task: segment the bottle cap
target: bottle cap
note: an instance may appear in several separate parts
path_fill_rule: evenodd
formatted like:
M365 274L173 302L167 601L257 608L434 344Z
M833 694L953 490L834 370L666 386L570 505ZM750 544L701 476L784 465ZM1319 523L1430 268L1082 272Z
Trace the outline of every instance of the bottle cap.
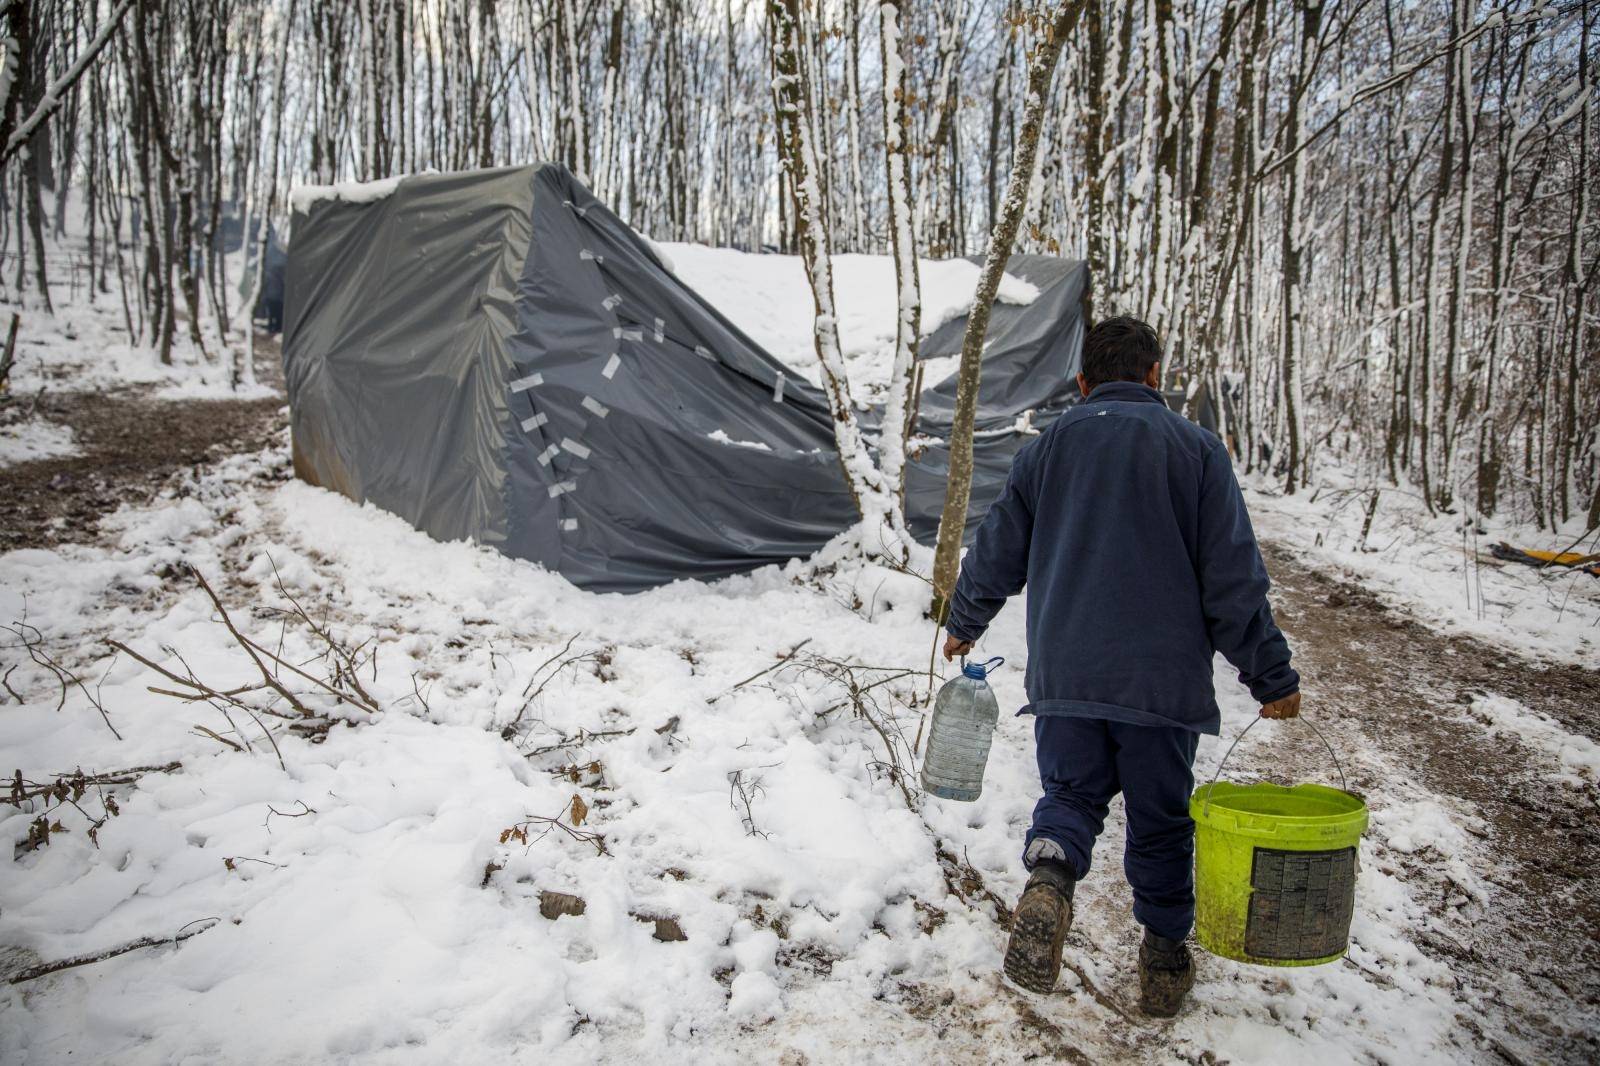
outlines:
M988 672L1004 663L1004 659L1000 657L995 657L983 663L964 663L962 669L963 675L969 678L977 680L985 680Z

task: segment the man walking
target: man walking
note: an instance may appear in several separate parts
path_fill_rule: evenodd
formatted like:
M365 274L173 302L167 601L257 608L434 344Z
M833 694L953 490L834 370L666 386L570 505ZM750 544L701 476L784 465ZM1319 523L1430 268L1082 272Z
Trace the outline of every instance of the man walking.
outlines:
M1101 321L1087 334L1078 385L1086 398L1016 455L1005 490L992 505L962 566L947 620L946 659L968 652L1009 597L1027 587L1027 712L1033 713L1042 790L1022 857L1031 874L1015 914L1004 966L1008 978L1029 991L1047 993L1057 980L1076 882L1085 876L1112 797L1123 793L1127 827L1124 869L1145 936L1138 955L1142 1008L1155 1016L1175 1016L1194 979L1186 939L1194 922L1193 823L1187 812L1198 736L1218 733L1221 720L1212 685L1214 651L1222 652L1270 719L1299 713L1299 680L1267 600L1269 581L1226 448L1220 440L1167 408L1160 392L1160 347L1152 327L1131 317Z

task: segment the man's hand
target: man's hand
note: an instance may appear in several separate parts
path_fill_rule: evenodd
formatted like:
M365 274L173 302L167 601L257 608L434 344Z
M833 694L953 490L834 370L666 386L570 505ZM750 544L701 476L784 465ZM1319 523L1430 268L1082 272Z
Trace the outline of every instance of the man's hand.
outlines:
M943 648L943 654L946 661L951 661L955 656L968 654L973 649L973 642L961 640L953 635L948 635Z
M1260 712L1261 717L1278 720L1295 718L1299 715L1301 702L1301 695L1298 691L1289 695L1262 706Z

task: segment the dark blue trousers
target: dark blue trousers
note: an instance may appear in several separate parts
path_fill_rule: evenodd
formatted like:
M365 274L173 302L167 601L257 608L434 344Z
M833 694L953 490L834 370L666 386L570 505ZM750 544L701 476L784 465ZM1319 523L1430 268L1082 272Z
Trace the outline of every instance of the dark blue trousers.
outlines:
M1181 939L1188 935L1194 919L1193 851L1194 825L1188 812L1198 734L1183 728L1136 725L1081 717L1039 716L1035 722L1038 764L1044 793L1036 806L1025 848L1041 836L1060 845L1080 880L1089 872L1094 843L1101 831L1110 801L1119 791L1123 794L1127 827L1123 869L1134 896L1134 917L1159 936Z

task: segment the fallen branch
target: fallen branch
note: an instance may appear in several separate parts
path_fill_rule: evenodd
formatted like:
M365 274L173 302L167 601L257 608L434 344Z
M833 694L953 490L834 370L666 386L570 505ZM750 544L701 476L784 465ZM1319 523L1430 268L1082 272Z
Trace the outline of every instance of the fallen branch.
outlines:
M302 800L295 801L302 809L298 812L285 812L277 810L274 806L268 804L268 814L262 826L270 832L270 819L274 816L295 819L308 816L317 813L316 809L310 807Z
M317 717L269 671L256 652L256 646L240 633L220 599L197 568L189 564L188 570L212 602L221 618L223 624L256 666L266 684L276 692L303 717Z
M270 687L262 684L241 686L230 690L219 690L198 679L182 656L177 656L189 672L188 676L181 675L158 664L118 641L106 640L107 646L127 654L136 661L176 683L192 690L188 693L147 685L147 691L176 698L188 703L204 701L210 703L221 713L235 731L239 732L226 708L231 705L249 715L267 739L280 763L284 767L282 754L275 738L259 719L257 711L293 721L292 729L312 736L325 731L332 724L326 717L318 716L292 718L272 709L257 709L239 699L240 695ZM249 750L250 745L240 732L241 745L225 738L203 726L195 725L195 731L239 751Z
M334 660L335 671L334 682L347 682L361 704L373 714L381 710L376 702L360 683L358 675L360 653L366 643L352 648L335 638L326 625L317 622L285 586L272 556L268 553L267 558L274 571L276 589L294 608L293 614L325 645L327 652ZM288 668L326 687L331 687L317 679L305 674L294 667ZM349 699L349 695L338 688L331 691L342 699ZM371 639L374 648L372 659L375 667L377 639L375 634ZM275 660L282 663L281 659L274 655Z
M516 715L501 731L502 739L511 740L517 735L517 728L528 710L542 693L547 684L569 667L585 661L595 660L598 653L591 652L569 657L564 657L581 634L575 633L568 640L562 649L540 664L532 673L522 695L523 702ZM555 662L555 669L541 679L540 675Z
M558 816L530 816L500 832L499 842L503 845L514 841L528 847L554 829L558 829L574 840L594 846L599 856L607 855L603 835L564 824ZM530 836L529 827L542 824L543 830ZM567 813L575 808L570 806L561 813Z
M249 638L241 638L248 651L252 649L266 656L279 666L323 689L339 701L358 705L370 713L379 713L380 709L357 685L355 694L340 688L326 680L309 673L266 649ZM354 681L353 675L339 672L336 664L336 678ZM309 717L317 717L308 713Z
M15 985L68 969L92 964L142 949L180 943L209 930L219 924L222 919L213 917L197 921L209 923L194 930L185 925L176 935L169 937L144 937L101 952L76 956L30 967L10 977L9 983Z
M162 649L181 664L181 672L158 663L117 640L106 640L107 647L123 653L173 683L175 687L148 686L149 691L189 703L207 701L224 716L238 738L238 743L200 725L195 731L239 751L253 750L253 746L238 729L228 708L236 708L257 724L281 765L285 762L273 731L263 724L262 714L289 722L288 730L316 741L332 726L334 720L305 701L322 693L341 704L369 714L381 713L381 707L358 680L357 669L376 659L376 650L365 660L361 654L367 643L353 647L339 640L326 625L314 619L277 578L278 591L292 606L292 610L275 609L279 615L300 621L323 648L306 662L328 661L332 679L318 675L284 657L282 641L274 651L241 632L218 594L202 574L191 565L187 568L211 602L217 617L240 650L251 660L261 680L225 690L202 680L180 654L170 647ZM301 679L319 692L292 690L290 677ZM247 702L242 696L269 691L271 698Z
M539 748L527 753L525 757L531 759L572 747L579 746L593 740L606 739L630 735L636 731L637 727L632 727L625 729L609 730L593 732L581 729L575 737L568 738L564 734L562 741Z
M90 692L81 678L56 660L45 651L43 634L38 628L27 623L25 617L4 628L16 636L35 664L51 672L61 687L56 712L62 711L72 685L76 685L88 701L98 712L107 726L119 741L123 739L110 720L108 713L98 695Z
M55 773L53 782L41 783L24 780L20 768L15 772L10 793L1 800L18 806L30 799L59 792L63 786L81 792L90 786L130 784L146 773L172 773L182 768L181 762L173 761L162 765L140 766L117 770L86 774L79 770L68 773Z
M810 643L812 638L808 637L797 644L786 653L780 655L775 663L736 683L726 690L705 700L706 704L713 704L731 693L768 674L778 669L791 661L800 650Z

